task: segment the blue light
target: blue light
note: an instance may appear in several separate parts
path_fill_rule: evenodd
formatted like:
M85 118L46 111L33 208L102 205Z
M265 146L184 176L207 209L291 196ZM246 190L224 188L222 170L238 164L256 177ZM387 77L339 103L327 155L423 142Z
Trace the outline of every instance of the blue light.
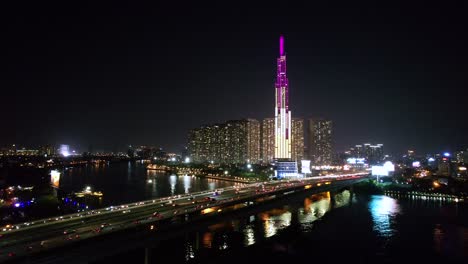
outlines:
M431 158L428 159L429 162L434 162L435 160L435 159L431 157Z
M20 203L16 203L13 205L17 208L20 207Z
M445 157L449 157L450 155L450 153L446 152L443 154Z

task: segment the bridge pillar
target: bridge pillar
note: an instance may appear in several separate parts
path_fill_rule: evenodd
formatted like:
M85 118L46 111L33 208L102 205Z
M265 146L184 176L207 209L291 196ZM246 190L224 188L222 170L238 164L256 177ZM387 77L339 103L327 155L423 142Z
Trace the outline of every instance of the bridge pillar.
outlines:
M335 208L336 202L335 197L336 193L335 191L331 191L329 192L330 198L330 209L331 209Z
M148 264L152 263L151 260L152 250L153 248L148 246L144 248L144 264Z

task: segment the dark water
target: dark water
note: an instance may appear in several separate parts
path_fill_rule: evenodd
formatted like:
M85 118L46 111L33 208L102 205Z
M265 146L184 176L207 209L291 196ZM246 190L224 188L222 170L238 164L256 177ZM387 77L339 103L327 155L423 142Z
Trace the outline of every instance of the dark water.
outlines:
M124 163L118 163L94 165L89 165L81 167L76 167L63 170L60 182L60 187L64 192L81 191L87 186L91 186L93 190L104 193L101 206L115 205L159 197L162 197L180 194L233 186L236 183L195 177L185 176L168 175L152 170L146 170L146 164L139 162L126 162Z
M399 200L386 196L351 196L347 190L330 198L329 192L274 204L272 207L235 216L228 216L223 220L207 225L195 232L191 232L177 238L164 241L152 249L149 263L161 263L161 259L171 263L284 263L288 262L363 263L468 263L468 208L466 204L448 204L418 200ZM136 250L102 261L109 262L128 257L137 263L144 263L145 250Z

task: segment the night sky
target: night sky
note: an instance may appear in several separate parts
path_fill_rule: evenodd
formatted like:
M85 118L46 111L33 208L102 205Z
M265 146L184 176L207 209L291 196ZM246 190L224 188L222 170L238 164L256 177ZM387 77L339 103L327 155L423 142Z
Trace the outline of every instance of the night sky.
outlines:
M173 5L103 4L87 4L83 1L69 1L65 4L49 4L42 1L35 4L20 3L2 7L2 60L0 145L37 146L43 144L66 144L85 152L91 144L95 150L124 150L127 144L160 146L169 151L180 151L185 144L188 131L199 126L233 119L273 117L275 68L279 35L284 34L290 86L290 103L293 117L320 117L334 120L335 150L341 151L361 142L383 143L387 153L397 154L413 148L417 153L450 151L468 147L467 124L468 45L466 16L468 9L464 6L439 6L426 3L378 6L368 3L359 6L353 1L346 5L330 0L328 5L283 3L258 6L253 4L229 6L175 1Z

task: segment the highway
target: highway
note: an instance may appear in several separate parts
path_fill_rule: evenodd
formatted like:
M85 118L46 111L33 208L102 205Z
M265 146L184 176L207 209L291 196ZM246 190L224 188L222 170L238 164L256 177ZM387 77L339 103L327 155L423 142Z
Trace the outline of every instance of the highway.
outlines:
M240 203L270 194L281 192L286 195L292 190L299 188L307 189L327 184L331 185L344 180L364 178L368 173L360 174L322 176L290 180L286 180L255 183L226 188L148 200L134 203L108 207L96 210L82 212L12 225L3 226L0 231L0 262L39 252L45 251L72 243L76 241L103 235L139 226L147 226L151 229L158 229L165 219L170 219L176 216L189 214L208 215L214 211L214 207L218 208L239 202Z

